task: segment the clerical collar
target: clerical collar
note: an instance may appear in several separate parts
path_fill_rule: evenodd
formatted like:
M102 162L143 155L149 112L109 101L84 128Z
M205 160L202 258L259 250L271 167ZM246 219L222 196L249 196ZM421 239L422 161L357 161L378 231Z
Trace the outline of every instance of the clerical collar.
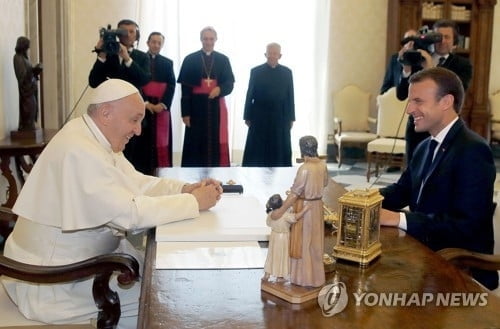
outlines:
M148 53L150 56L150 57L154 59L156 56L156 54L154 54L148 51Z
M128 47L128 52L129 54L133 52L134 48L133 46L129 48Z
M212 51L208 52L204 50L201 51L207 56L209 56L214 52Z
M102 133L95 123L94 121L88 114L84 113L82 116L82 118L84 122L92 134L95 138L106 150L107 151L111 153L112 151L111 145L104 135Z

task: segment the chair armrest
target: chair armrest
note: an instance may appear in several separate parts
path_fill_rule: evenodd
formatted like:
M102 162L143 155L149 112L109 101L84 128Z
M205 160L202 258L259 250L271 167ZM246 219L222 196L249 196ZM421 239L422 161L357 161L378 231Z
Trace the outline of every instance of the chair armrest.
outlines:
M2 246L5 241L12 230L17 219L17 215L13 213L10 209L6 207L0 206L0 251L2 248Z
M438 251L437 252L439 255L461 268L475 268L487 270L500 270L500 255L494 255L475 252L470 251L465 249L457 248L446 248Z
M103 255L91 258L78 262L66 265L54 266L41 266L22 263L0 255L0 274L13 278L25 281L37 283L60 283L72 281L85 278L94 277L93 286L93 296L95 303L99 310L97 324L97 328L115 328L119 320L121 314L120 303L118 294L110 289L109 284L109 280L114 272L120 272L117 278L119 283L125 285L130 284L139 279L139 265L136 259L128 254L117 253Z
M337 133L339 134L337 135L341 135L342 131L342 120L340 118L336 117L334 117L334 134Z

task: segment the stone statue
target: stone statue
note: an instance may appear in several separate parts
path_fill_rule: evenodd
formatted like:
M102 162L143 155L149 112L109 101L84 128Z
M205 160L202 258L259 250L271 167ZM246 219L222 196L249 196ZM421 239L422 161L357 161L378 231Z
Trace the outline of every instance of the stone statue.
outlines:
M29 61L27 53L30 46L30 40L27 38L22 36L17 39L15 51L16 52L13 59L15 74L18 81L19 97L19 131L34 131L38 115L38 85L39 75L42 71L42 66L40 63L33 67Z

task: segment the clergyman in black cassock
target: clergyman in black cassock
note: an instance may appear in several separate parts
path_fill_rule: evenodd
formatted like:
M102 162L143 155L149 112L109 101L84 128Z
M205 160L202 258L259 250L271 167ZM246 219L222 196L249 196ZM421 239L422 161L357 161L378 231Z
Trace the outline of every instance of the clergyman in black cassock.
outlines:
M143 133L148 135L144 147L153 147L151 154L153 167L172 167L172 135L171 106L175 90L176 81L172 60L163 56L159 53L163 46L165 37L159 32L151 32L148 38L147 44L149 49L148 54L150 58L152 80L146 85L142 89L143 94L146 101L146 109L149 114L148 119L152 120L148 125L149 131L143 131Z
M282 57L280 44L272 43L267 46L266 54L267 62L251 70L244 111L244 119L248 127L248 131L242 166L266 167L291 166L291 159L292 155L290 131L295 120L294 93L292 71L285 66L278 64L278 60Z
M182 64L178 79L178 82L182 84L181 113L185 127L182 160L182 167L213 167L230 166L228 142L227 111L225 104L224 97L232 92L235 80L228 57L213 50L217 35L215 30L211 27L205 27L200 34L203 48L186 56Z

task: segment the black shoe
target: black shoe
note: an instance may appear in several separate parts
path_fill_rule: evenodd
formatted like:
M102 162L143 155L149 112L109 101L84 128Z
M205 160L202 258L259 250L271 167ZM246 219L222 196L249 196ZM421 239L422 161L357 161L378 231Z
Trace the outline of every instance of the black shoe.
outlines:
M396 166L391 166L393 167L388 167L386 170L387 173L396 172L400 171L401 168Z

